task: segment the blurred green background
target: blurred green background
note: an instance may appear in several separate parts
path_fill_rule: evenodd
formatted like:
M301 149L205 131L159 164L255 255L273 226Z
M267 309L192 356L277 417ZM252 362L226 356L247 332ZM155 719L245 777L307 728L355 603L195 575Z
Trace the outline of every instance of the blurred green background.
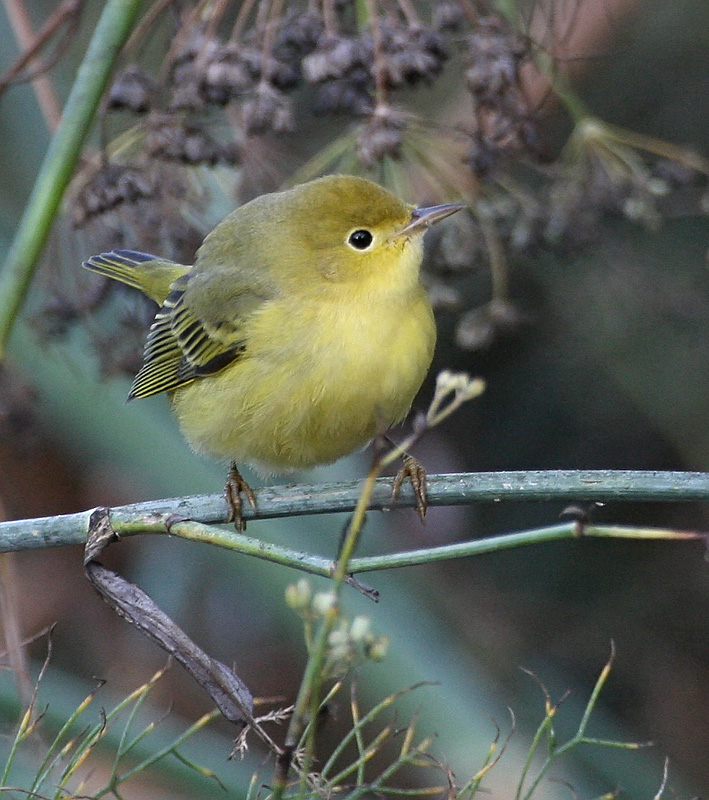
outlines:
M543 716L543 694L521 666L535 673L555 700L570 692L559 713L559 731L571 730L614 641L617 657L590 734L655 743L651 749L634 752L582 749L553 774L588 798L619 787L622 797L651 798L661 782L664 755L670 757L669 797L709 795L709 573L702 545L609 541L556 544L375 576L383 599L377 607L352 594L351 613L366 613L392 643L386 663L367 667L359 679L362 696L373 699L421 680L437 682L413 695L409 708L421 710L421 729L439 734L434 748L461 779L479 766L495 731L490 716L506 730L508 706L517 714L517 730L509 751L489 780L497 798L509 796L531 732ZM488 390L420 443L415 453L431 473L507 469L602 468L709 470L709 221L700 208L696 186L690 185L663 208L661 224L646 227L610 213L602 217L588 246L563 250L539 247L511 256L510 295L523 323L479 351L464 351L455 345L456 313L442 309L434 369L451 368L485 376ZM0 392L0 498L8 519L64 513L104 505L219 490L224 478L222 467L195 458L181 439L163 398L125 405L128 378L101 381L89 340L103 322L94 316L61 341L42 341L28 318L55 282L85 290L77 265L99 244L64 220L57 223L26 317L16 327ZM709 152L709 3L649 0L603 2L546 3L542 10L575 17L576 39L561 59L583 101L603 120L704 153ZM211 654L231 664L257 695L294 698L305 656L300 623L283 602L283 587L299 578L287 570L171 539L149 538L114 545L106 560L141 586ZM45 701L59 708L72 679L90 688L92 677L106 678L110 692L128 692L164 663L164 655L105 607L84 580L80 548L24 552L11 559L23 637L57 622L50 672L65 678L47 682ZM431 510L424 528L410 509L371 516L361 552L394 551L551 524L563 509L557 504L506 503ZM49 139L30 84L9 88L0 98L0 253L9 244ZM250 535L334 555L343 521L339 516L250 523ZM709 530L706 508L699 504L613 504L594 511L594 520ZM177 667L159 687L160 705L190 720L210 707L206 698ZM99 7L85 3L79 26L50 78L60 99L65 97ZM204 746L234 784L251 776L247 767L226 760L231 734L226 725L213 726L223 737ZM461 281L467 307L482 306L489 298L489 280L483 263ZM568 137L569 123L556 104L542 108L542 124L553 151ZM308 481L359 478L369 462L367 454L303 477ZM292 153L291 171L312 151L310 121L277 146ZM0 71L8 68L19 53L17 44L0 11ZM14 684L3 676L3 722L12 724ZM566 785L545 782L539 797L569 797ZM42 2L26 2L26 9L37 28L47 13ZM450 77L445 84L445 107L455 108L458 88ZM129 797L159 796L157 787L135 787ZM347 723L344 700L332 728ZM417 405L424 407L433 389L428 381ZM45 642L30 645L33 658L43 657ZM193 786L171 796L196 797ZM204 216L225 211L218 202Z

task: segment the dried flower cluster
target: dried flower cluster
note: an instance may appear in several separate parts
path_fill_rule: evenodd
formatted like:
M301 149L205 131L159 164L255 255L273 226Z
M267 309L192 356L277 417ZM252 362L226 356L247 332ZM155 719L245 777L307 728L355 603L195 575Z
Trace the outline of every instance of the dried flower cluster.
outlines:
M104 126L122 130L99 159L89 159L74 185L73 222L103 236L96 247L131 246L188 262L206 230L193 223L207 171L217 167L230 176L238 198L272 189L298 165L294 159L281 167L280 141L289 136L302 147L311 146L312 161L296 175L300 181L328 171L362 172L402 194L425 201L468 200L472 213L457 215L430 233L425 278L434 307L458 313L455 339L463 349L480 349L516 332L527 317L509 297L509 263L541 247L579 247L596 235L603 216L612 213L653 226L662 217L661 207L675 186L692 180L707 167L699 158L677 165L676 152L657 161L663 150L590 119L580 119L564 150L553 161L543 156L534 99L527 96L523 68L536 62L533 42L487 0L450 0L414 6L409 0L367 0L357 4L335 0L225 0L213 3L181 3L179 14L165 3L135 39L105 101ZM468 296L471 270L483 268L491 272L491 302L473 309ZM44 326L61 331L77 311L60 299L44 315ZM168 51L156 55L143 46L157 29L168 33ZM122 355L110 370L133 361Z
M469 162L477 174L484 174L491 168L502 153L535 154L539 151L538 134L521 84L520 67L530 53L527 43L501 15L488 15L479 19L477 27L465 40L465 81L473 101L474 110L471 148L468 157Z
M369 618L360 615L351 620L341 617L328 638L328 650L324 671L329 678L339 678L366 660L380 661L385 658L388 647L388 640L386 636L378 636L372 630ZM298 613L304 623L307 647L311 646L315 629L337 600L331 591L314 593L310 582L303 578L298 583L287 586L285 595L288 606Z
M242 2L236 12L228 2L183 9L157 75L133 61L114 80L105 104L108 111L130 112L137 119L136 138L142 138L142 145L108 159L87 180L75 200L75 222L81 226L95 216L151 196L158 203L160 191L152 173L157 159L184 165L248 165L252 138L311 128L319 115L338 115L353 118L358 123L354 154L364 169L375 169L384 159L402 159L402 148L420 122L403 102L405 90L434 85L450 59L464 76L459 85L470 96L471 118L456 131L459 141L470 141L469 163L477 174L485 174L502 153L534 155L532 113L524 96L518 67L531 54L524 41L498 13L482 13L468 1L433 3L430 20L423 20L409 2L369 3L369 18L355 19L354 4L323 0L319 2L262 2ZM437 97L426 125L437 124L443 102ZM158 15L154 24L168 24L166 15Z

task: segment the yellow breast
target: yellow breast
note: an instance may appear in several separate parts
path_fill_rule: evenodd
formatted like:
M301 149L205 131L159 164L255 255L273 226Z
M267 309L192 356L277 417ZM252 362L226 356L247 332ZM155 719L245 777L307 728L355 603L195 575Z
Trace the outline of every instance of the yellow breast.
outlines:
M219 374L194 382L175 392L173 403L184 434L194 449L219 458L250 462L267 471L278 472L329 463L356 450L405 416L429 368L435 342L435 326L430 305L421 286L417 285L404 293L349 297L343 291L311 303L282 300L265 305L249 324L247 353Z

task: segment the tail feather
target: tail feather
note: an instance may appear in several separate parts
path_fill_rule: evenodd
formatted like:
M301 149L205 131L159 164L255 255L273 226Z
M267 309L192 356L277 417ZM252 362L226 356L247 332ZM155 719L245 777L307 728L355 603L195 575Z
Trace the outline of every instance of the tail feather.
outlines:
M188 271L189 267L137 251L120 249L89 257L83 264L86 269L118 281L139 290L161 305L170 292L172 283Z
M101 274L124 283L134 288L143 289L138 266L146 261L157 260L152 255L130 250L115 250L110 252L102 253L91 257L84 262L83 266L91 271Z

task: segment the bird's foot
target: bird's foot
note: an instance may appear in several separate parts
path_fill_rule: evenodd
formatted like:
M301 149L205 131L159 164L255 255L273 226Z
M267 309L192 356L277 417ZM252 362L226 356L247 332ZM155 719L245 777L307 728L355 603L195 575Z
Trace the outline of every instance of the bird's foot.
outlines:
M232 461L230 466L224 491L228 509L228 514L227 521L233 523L238 532L243 532L246 528L246 522L242 517L243 501L242 494L245 495L254 511L256 511L256 498L254 493L250 486L242 477L235 462Z
M427 474L425 469L421 463L415 458L407 453L402 456L403 465L396 474L393 484L392 495L395 502L397 499L404 480L408 478L411 482L414 493L416 505L416 510L422 522L424 523L427 509L427 489L426 482Z

